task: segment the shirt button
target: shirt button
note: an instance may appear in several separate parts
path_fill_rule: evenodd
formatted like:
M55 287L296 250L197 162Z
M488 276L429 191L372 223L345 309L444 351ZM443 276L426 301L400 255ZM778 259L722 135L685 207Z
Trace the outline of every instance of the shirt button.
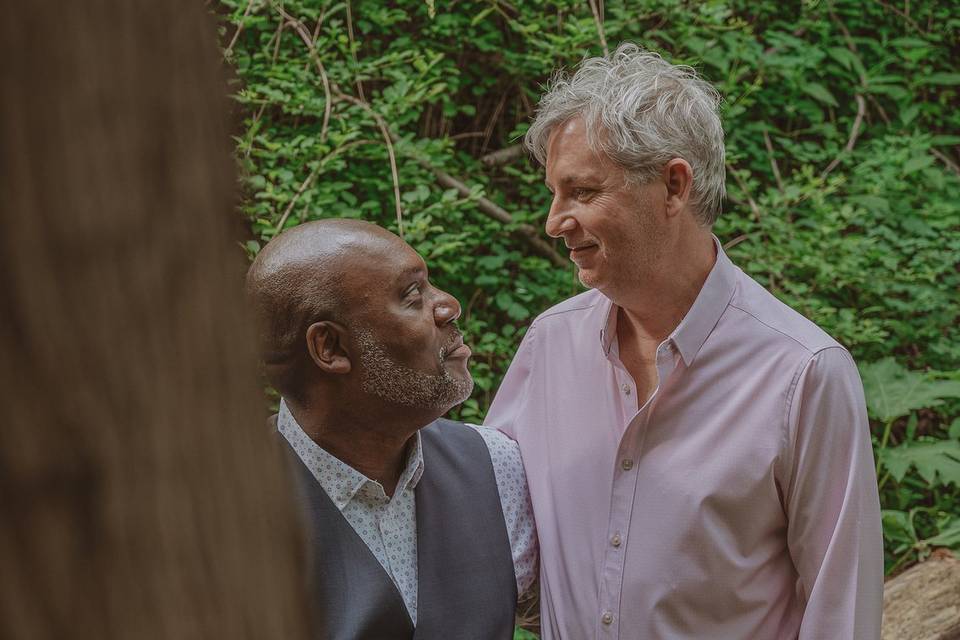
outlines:
M631 391L631 387L627 384L623 384L621 387L622 392L626 395L630 395Z
M618 547L621 545L622 541L621 537L619 534L615 534L611 537L610 542L610 544L614 547Z
M634 461L628 458L622 459L621 465L623 470L628 471L632 469L634 465Z
M601 620L604 625L609 625L613 623L614 617L611 611L604 611L601 617Z

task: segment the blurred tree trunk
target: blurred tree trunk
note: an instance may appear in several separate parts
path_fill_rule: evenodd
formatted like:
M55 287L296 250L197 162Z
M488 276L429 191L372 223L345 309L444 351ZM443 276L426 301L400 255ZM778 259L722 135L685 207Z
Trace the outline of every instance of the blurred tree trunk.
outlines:
M92 0L88 2L6 2L0 19L0 69L4 84L0 112L0 402L4 415L0 436L0 635L3 639L305 639L307 630L297 523L274 435L265 430L251 335L242 307L243 254L231 237L235 176L226 121L227 106L214 22L196 0Z

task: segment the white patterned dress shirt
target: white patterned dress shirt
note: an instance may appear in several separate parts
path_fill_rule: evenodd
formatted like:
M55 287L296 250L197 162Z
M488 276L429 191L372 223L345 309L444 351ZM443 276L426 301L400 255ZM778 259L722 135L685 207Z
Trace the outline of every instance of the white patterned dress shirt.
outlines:
M282 401L277 420L278 429L348 522L364 542L394 582L401 594L414 626L417 620L418 577L417 572L417 532L415 490L424 470L421 439L418 431L392 499L386 495L381 485L324 450L305 434ZM468 425L476 430L486 443L490 454L513 558L518 594L523 594L536 579L538 554L536 533L530 499L518 444L499 431L488 427Z

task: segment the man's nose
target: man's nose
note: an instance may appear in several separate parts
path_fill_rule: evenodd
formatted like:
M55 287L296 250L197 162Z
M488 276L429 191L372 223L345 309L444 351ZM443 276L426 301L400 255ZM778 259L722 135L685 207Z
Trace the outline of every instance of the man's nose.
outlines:
M455 297L441 290L438 290L438 300L434 307L434 313L435 321L438 326L442 326L457 320L461 314L461 306Z
M561 198L555 195L552 201L545 225L545 231L550 237L557 238L561 237L575 229L577 222L568 211L566 206Z

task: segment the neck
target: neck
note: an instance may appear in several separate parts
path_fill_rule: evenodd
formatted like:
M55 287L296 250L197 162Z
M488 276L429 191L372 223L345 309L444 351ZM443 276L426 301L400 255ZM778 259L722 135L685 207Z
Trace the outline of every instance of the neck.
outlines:
M694 230L683 230L665 250L660 266L638 281L634 289L612 299L622 310L619 318L626 323L625 332L633 339L643 343L652 343L654 347L668 337L684 318L699 294L716 260L716 251L712 237L708 230L698 228Z
M381 485L388 496L392 496L405 467L409 444L417 431L433 420L419 421L413 412L398 411L394 408L393 414L408 414L407 416L385 415L373 416L369 413L361 415L342 410L335 403L319 402L312 400L302 403L286 400L289 409L305 433L324 450ZM338 403L344 406L355 403Z

